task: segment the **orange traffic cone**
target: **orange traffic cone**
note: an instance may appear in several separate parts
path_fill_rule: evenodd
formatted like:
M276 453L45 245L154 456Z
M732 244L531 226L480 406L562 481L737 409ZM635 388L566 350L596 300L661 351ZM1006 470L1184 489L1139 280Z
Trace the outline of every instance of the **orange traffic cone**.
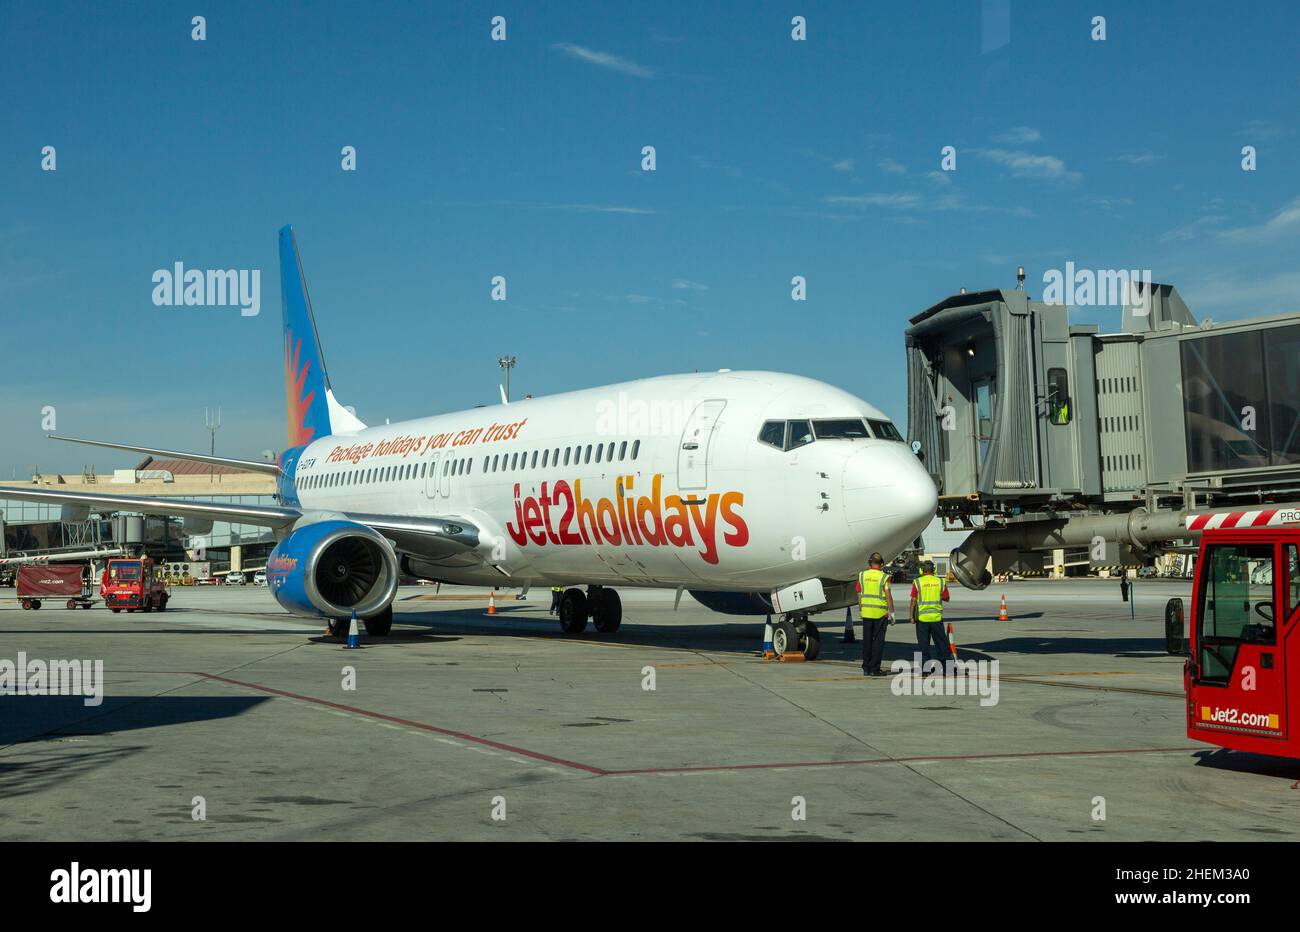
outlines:
M489 602L486 614L491 615L497 614L496 612L494 597L494 592L490 592L489 597Z
M957 658L957 650L956 646L953 626L951 622L947 624L947 632L950 648L950 653L953 658Z
M1005 594L1002 594L1000 612L998 618L999 621L1005 621L1009 620L1005 598Z

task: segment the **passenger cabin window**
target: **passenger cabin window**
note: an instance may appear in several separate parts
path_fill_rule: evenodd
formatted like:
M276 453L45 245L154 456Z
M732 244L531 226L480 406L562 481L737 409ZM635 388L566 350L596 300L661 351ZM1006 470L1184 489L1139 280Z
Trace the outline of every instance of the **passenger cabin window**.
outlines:
M595 449L596 457L596 462L600 463L602 459L602 455L604 447L603 444L598 444Z
M640 442L639 439L633 442L631 454L631 458L634 460L638 459Z
M878 439L903 442L904 439L893 423L889 421L883 420L868 419L868 423L874 436Z
M588 464L591 462L592 450L592 445L588 444L585 449L585 455L583 459L583 464Z
M1205 558L1209 565L1205 578L1197 639L1201 681L1226 683L1232 674L1237 651L1241 643L1276 644L1275 609L1273 595L1273 548L1271 544L1223 544L1212 546Z
M865 439L870 436L862 419L834 419L832 420L819 420L812 422L817 440L840 439Z

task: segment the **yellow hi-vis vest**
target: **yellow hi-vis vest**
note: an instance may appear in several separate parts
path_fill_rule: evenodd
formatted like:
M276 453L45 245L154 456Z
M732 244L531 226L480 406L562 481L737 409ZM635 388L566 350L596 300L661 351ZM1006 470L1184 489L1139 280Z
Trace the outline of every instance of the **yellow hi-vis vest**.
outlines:
M888 578L883 571L876 569L869 569L859 574L860 596L860 611L862 620L879 620L888 614L886 595L888 591Z
M917 603L917 618L919 622L941 622L943 614L942 603L942 595L945 585L944 581L935 574L922 574L916 581L918 594Z

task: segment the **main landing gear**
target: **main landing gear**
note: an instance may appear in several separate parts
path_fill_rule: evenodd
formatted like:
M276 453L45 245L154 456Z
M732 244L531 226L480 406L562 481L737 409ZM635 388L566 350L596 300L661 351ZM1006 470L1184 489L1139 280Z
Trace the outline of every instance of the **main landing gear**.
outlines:
M612 633L617 631L621 625L622 611L620 598L615 590L600 586L590 586L586 593L576 587L567 589L561 596L559 608L560 627L565 634L578 634L585 631L589 617L599 633Z
M772 650L779 657L786 653L802 652L806 660L813 661L819 656L821 643L819 630L806 613L794 613L784 616L772 626Z
M389 635L393 620L393 610L391 604L380 614L373 617L360 620L368 636L381 637ZM345 642L349 633L351 618L333 619L329 622L331 634Z

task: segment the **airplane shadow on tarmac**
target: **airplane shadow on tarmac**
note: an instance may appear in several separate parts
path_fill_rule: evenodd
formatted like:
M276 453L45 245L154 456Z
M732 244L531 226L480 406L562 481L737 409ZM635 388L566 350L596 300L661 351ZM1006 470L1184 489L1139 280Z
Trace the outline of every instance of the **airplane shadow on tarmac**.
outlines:
M237 716L270 699L266 697L145 695L141 696L105 696L99 706L85 706L83 696L11 696L4 697L6 714L0 726L0 744L36 742L96 736L140 729L188 724Z
M1009 637L993 641L980 641L967 644L959 643L959 648L986 652L992 656L1011 653L1032 654L1107 654L1118 658L1147 659L1158 656L1168 656L1163 638L1130 638L1126 637L1104 638Z

